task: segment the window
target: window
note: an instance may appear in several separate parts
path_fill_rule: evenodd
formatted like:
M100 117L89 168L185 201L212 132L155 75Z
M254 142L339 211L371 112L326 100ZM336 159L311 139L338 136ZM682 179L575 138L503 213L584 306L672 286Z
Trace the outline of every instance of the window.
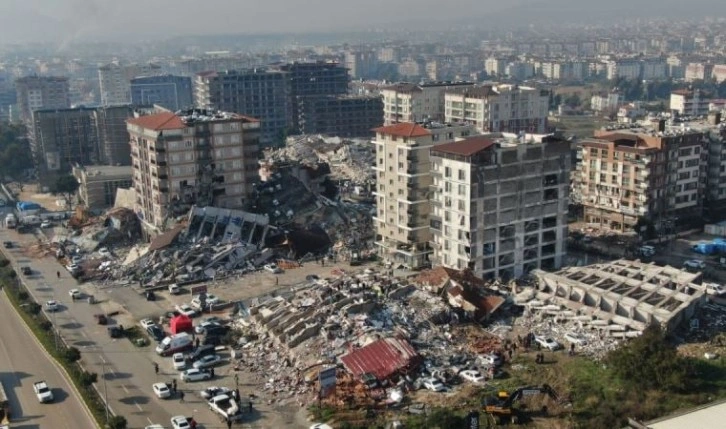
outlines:
M451 169L450 167L445 167L444 176L444 177L449 178L451 177Z
M452 186L453 185L449 182L445 182L444 187L445 192L449 193L450 191L451 193Z
M466 177L466 173L465 170L461 169L459 170L458 171L458 179L462 181L466 180L465 177Z

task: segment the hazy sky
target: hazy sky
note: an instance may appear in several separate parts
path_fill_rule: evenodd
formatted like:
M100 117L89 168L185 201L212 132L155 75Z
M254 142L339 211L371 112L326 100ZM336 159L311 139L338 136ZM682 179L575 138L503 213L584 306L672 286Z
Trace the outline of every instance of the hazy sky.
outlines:
M588 14L589 9L620 8L633 12L650 10L655 14L673 4L687 4L691 11L709 4L718 5L716 11L726 15L726 3L717 0L467 0L0 0L0 42L43 41L65 41L96 36L120 38L129 33L146 36L194 34L300 32L356 30L402 22L449 22L461 19L484 18L510 10L514 16L534 6L539 8L554 4L565 12L576 9L578 14Z

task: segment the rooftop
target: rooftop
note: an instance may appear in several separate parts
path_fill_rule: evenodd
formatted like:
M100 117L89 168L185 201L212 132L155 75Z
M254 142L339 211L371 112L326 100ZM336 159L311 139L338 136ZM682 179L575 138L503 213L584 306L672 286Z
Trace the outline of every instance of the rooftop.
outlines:
M107 179L110 177L126 176L131 177L133 173L132 166L100 166L93 165L89 166L84 166L79 168L84 170L87 176L88 180L92 180L96 179L101 180Z
M461 140L436 146L431 150L434 152L439 152L468 157L487 149L495 144L490 138L481 136L476 136Z
M397 372L406 368L418 357L417 353L409 343L405 339L391 338L384 338L352 351L340 358L345 368L355 376L359 377L364 374L369 373L375 375L378 380L384 380L392 376Z
M258 122L260 120L235 113L198 109L173 112L162 112L138 117L127 120L127 123L149 129L157 131L177 129L183 129L195 122L210 122L232 120L241 120L244 122Z
M373 132L401 137L421 137L431 135L431 132L422 125L417 123L400 123L392 125L386 126L373 129Z

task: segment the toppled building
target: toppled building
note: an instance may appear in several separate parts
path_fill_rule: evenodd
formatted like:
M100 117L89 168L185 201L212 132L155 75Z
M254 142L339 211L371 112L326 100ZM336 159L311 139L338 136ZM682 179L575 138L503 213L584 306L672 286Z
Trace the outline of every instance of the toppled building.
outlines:
M593 327L603 327L606 331L608 326L617 325L625 329L616 329L620 334L610 334L627 336L623 331L642 331L648 324L658 322L664 329L672 330L695 315L696 311L707 303L706 288L700 284L701 273L691 273L668 266L663 267L638 261L618 260L609 263L592 265L583 267L569 267L556 272L546 272L537 269L532 273L538 281L538 288L537 298L560 304L571 310L580 321Z
M216 242L229 243L240 242L261 247L264 242L270 228L268 215L262 214L256 214L243 211L213 207L193 207L189 214L189 225L187 229L188 237L195 240L206 239Z

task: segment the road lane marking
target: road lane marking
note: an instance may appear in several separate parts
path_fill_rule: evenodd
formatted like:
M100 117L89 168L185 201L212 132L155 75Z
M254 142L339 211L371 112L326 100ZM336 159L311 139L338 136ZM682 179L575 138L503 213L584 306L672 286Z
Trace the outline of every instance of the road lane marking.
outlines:
M148 417L147 418L147 422L148 420L149 424L153 425L154 424L152 420Z
M130 393L126 386L124 385L120 386L122 387L124 391L128 394Z
M135 405L139 411L143 411L142 407L137 403L135 403Z

